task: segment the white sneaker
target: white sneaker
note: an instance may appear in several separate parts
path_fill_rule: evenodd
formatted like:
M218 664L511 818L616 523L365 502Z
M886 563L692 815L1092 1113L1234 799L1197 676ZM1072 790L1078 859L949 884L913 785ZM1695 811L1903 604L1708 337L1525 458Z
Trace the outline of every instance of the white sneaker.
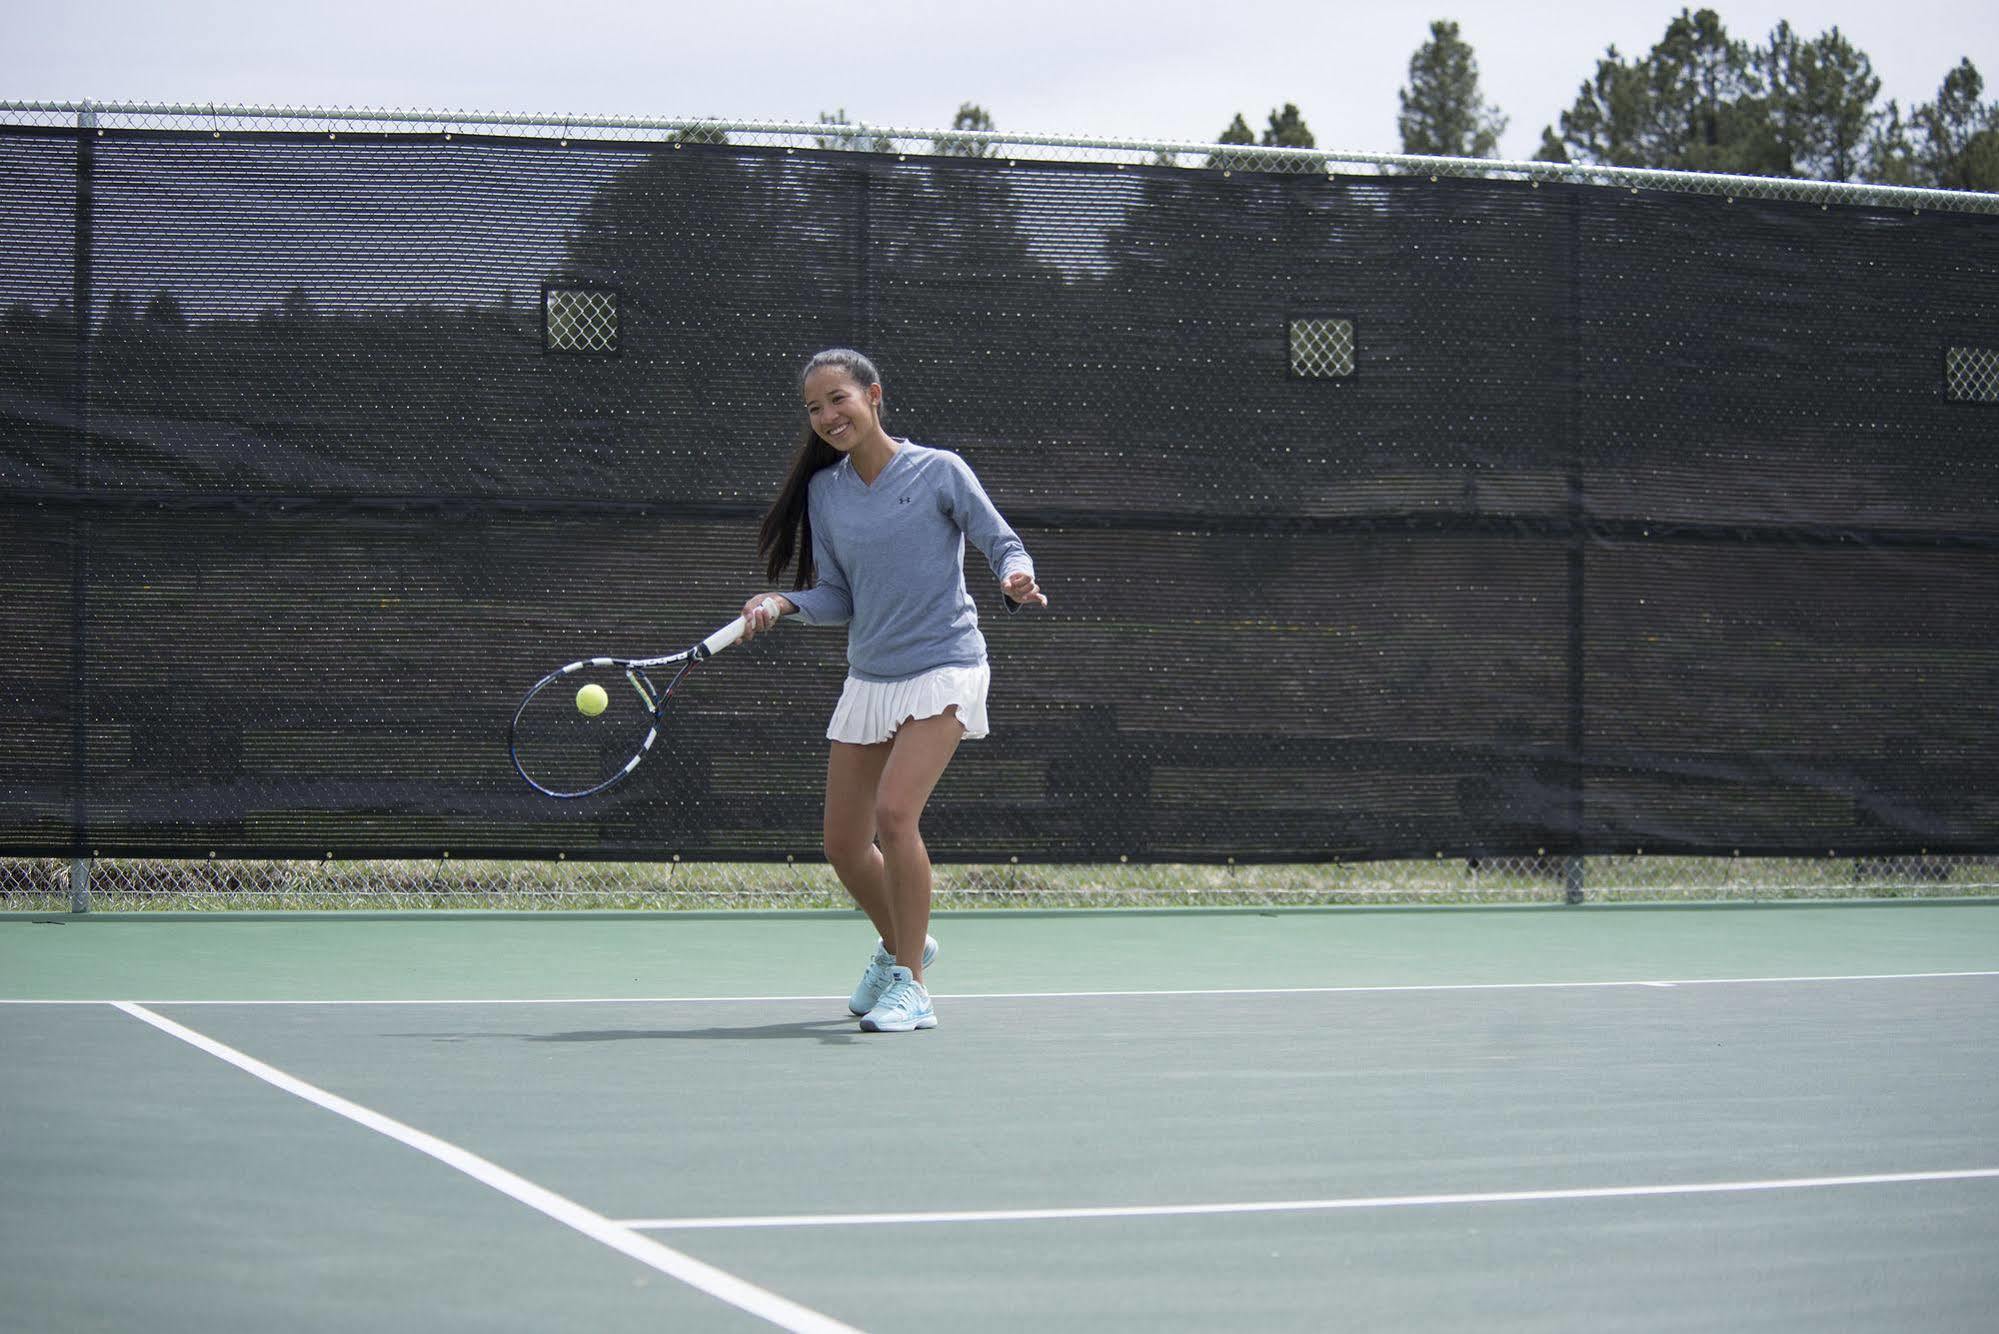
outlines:
M860 1021L860 1028L870 1032L906 1032L914 1030L935 1028L938 1022L925 985L914 980L913 973L908 968L897 965L891 968L891 981L878 1002Z
M878 939L877 947L861 980L849 1001L849 1011L857 1016L866 1015L871 1011L891 983L891 971L895 965L894 956L888 952L883 942ZM926 935L921 965L927 970L938 956L938 946L934 938Z

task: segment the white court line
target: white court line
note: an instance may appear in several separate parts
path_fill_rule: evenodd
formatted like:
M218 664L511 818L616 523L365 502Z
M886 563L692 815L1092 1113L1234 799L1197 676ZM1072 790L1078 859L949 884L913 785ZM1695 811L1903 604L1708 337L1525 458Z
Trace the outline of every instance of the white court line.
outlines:
M1999 970L1950 971L1846 975L1812 975L1706 978L1276 987L1096 990L969 993L933 992L934 999L948 1001L1323 995L1567 989L1662 988L1703 986L1829 983L1999 977ZM364 999L152 999L129 1003L159 1006L461 1006L725 1004L827 1002L847 1000L847 995L774 994L734 996L516 997ZM0 997L0 1005L115 1005L128 1003L105 998L59 1000Z
M1679 979L1415 984L1242 988L1023 992L947 994L934 992L935 999L961 1000L1002 999L1080 999L1140 997L1282 996L1286 995L1408 993L1561 989L1596 989L1634 987L1670 988L1683 986L1830 983L1982 977L1999 977L1999 970L1978 970L1882 974L1777 976Z
M1361 1197L1337 1199L1173 1205L859 1214L839 1214L636 1219L620 1220L621 1226L643 1230L705 1230L922 1224L1058 1221L1353 1210L1719 1194L1999 1178L1999 1167L1928 1172L1555 1190Z
M319 1088L132 1002L111 1002L115 1007L284 1091L414 1149L619 1252L723 1302L796 1334L861 1334L852 1327L754 1285L657 1242L457 1146Z

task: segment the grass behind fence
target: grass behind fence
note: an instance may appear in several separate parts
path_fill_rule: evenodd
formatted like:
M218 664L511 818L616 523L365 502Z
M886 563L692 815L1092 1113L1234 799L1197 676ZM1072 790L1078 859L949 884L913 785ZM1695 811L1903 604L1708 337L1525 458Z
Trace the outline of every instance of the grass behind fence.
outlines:
M89 864L91 911L617 910L846 909L852 904L825 864L621 863L548 861L270 861L105 859ZM1567 898L1567 860L1552 857L1289 865L951 865L934 871L937 909L997 908L1559 903ZM1999 893L1999 857L1820 858L1590 857L1580 865L1584 901L1714 901L1977 896ZM0 859L0 911L63 912L71 905L69 861Z

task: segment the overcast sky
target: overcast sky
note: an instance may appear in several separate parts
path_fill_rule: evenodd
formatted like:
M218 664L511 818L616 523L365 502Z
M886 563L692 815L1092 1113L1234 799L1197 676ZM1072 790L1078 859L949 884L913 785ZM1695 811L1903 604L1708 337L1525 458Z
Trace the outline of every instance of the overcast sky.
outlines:
M922 128L945 124L964 100L985 105L1003 130L1210 142L1238 110L1259 130L1272 107L1295 101L1323 148L1396 151L1397 92L1433 18L1456 19L1478 55L1486 98L1511 118L1501 155L1531 157L1543 126L1557 119L1608 44L1631 56L1650 49L1681 5L1664 0L1460 0L1408 7L1348 0L1054 0L806 3L802 0L344 0L4 0L8 30L0 51L0 100L211 102L805 121L837 108L873 123ZM1888 96L1909 105L1931 99L1945 72L1968 55L1999 97L1999 9L1958 0L1760 0L1718 6L1732 35L1761 40L1781 17L1809 36L1836 25L1871 58Z

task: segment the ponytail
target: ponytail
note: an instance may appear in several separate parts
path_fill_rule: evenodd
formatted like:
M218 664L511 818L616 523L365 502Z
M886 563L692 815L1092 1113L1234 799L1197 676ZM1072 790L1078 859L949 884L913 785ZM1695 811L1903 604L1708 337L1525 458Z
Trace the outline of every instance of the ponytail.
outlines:
M810 481L816 473L839 462L841 454L808 427L794 456L779 494L762 520L758 538L759 553L765 560L768 579L778 581L796 553L798 565L794 589L803 590L817 582L808 503Z

